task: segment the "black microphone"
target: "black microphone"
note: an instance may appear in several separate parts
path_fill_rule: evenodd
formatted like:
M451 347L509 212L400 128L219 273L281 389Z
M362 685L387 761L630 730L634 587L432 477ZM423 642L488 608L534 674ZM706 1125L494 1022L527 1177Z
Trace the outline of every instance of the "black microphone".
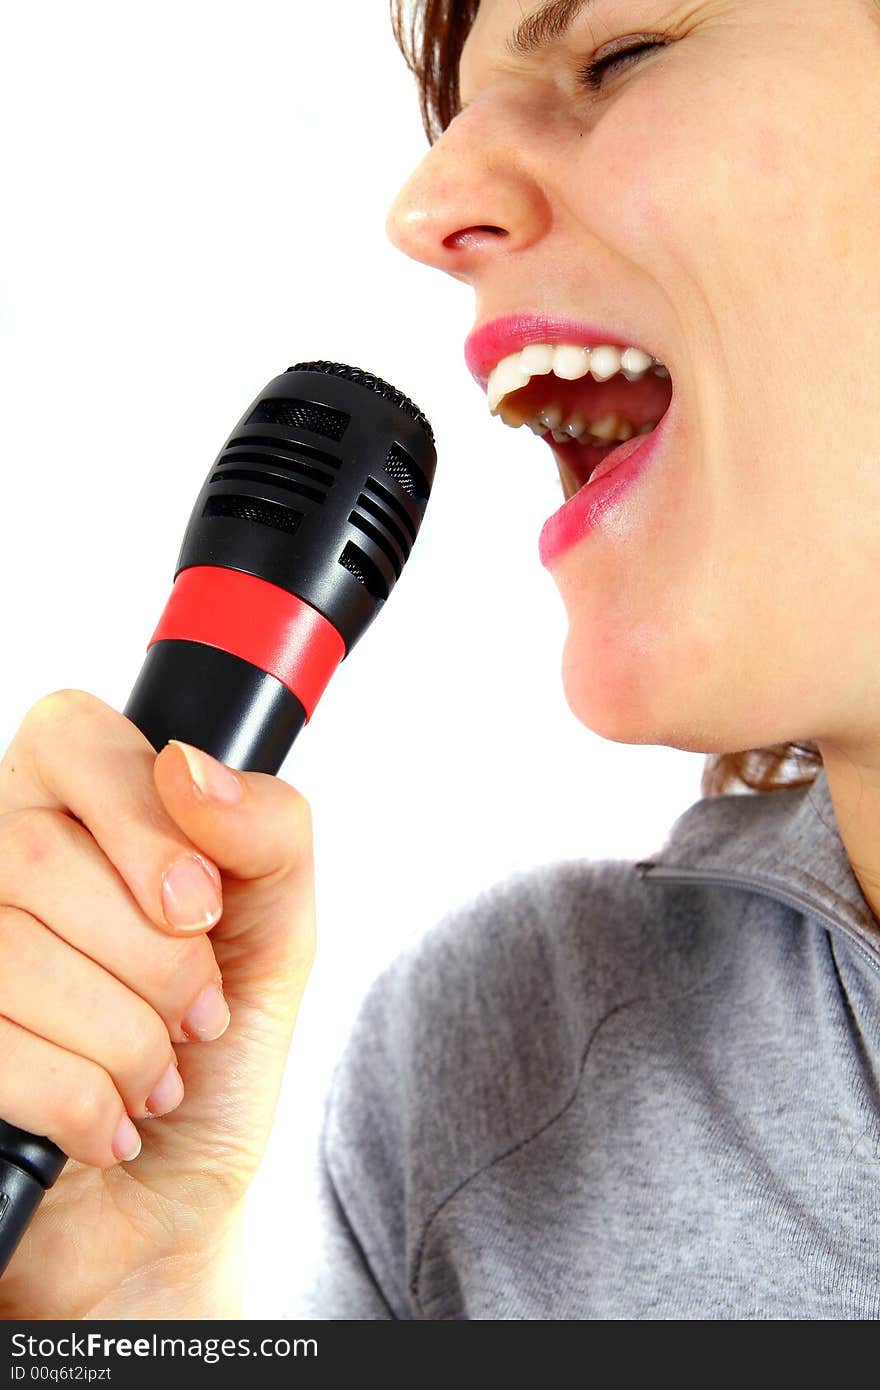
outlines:
M194 507L177 562L172 590L124 712L159 752L171 738L194 744L237 770L277 773L334 671L387 600L409 556L424 515L436 468L434 437L429 421L413 402L381 378L344 364L319 361L296 364L267 385L239 421L211 468ZM46 1190L53 1185L68 1159L52 1141L0 1121L0 1276L5 1269Z

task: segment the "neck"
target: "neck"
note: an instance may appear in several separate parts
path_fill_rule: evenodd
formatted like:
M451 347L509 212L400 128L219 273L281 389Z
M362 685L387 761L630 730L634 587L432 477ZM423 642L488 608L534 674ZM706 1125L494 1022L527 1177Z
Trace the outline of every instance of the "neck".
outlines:
M854 875L875 918L880 922L880 740L872 745L846 746L839 743L817 743L823 760L839 833Z

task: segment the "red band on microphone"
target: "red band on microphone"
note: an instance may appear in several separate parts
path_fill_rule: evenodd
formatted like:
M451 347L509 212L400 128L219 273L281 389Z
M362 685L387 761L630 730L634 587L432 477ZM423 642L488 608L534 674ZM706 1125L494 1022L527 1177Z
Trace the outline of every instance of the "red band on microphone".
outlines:
M344 641L333 625L311 605L266 580L235 570L209 566L191 566L180 573L148 647L161 640L187 640L219 648L278 678L296 697L306 710L307 722L345 652Z

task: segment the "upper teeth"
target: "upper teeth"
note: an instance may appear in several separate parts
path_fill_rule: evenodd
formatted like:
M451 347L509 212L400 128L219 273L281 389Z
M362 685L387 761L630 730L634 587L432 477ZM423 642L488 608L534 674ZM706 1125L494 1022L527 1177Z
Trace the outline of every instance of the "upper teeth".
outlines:
M598 381L606 381L620 370L629 382L640 380L649 369L657 376L668 378L669 372L660 360L635 347L620 348L612 345L600 345L589 348L568 344L555 345L531 344L499 361L487 380L487 394L491 413L497 414L501 402L505 396L527 385L534 375L553 373L563 380L576 380L589 373Z

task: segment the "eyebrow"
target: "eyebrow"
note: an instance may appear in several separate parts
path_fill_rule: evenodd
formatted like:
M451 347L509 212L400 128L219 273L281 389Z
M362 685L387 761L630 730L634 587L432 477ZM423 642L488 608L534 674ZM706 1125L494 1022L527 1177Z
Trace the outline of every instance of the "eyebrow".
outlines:
M594 0L546 0L539 10L523 19L506 42L506 48L513 56L526 57L534 55L564 36L580 12L592 4Z

